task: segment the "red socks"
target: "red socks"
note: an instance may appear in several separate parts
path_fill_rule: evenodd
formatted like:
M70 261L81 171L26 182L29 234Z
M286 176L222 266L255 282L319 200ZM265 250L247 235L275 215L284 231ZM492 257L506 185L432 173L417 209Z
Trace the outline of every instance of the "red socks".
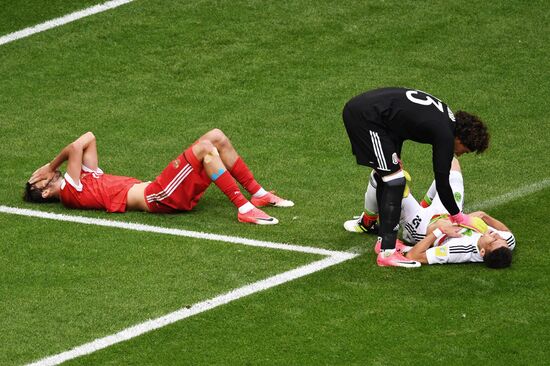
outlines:
M252 195L258 192L262 187L254 178L252 173L248 167L240 157L238 157L232 168L227 171L225 171L220 175L215 174L212 176L212 180L225 195L231 200L233 204L239 208L249 202L240 191L235 181L235 179Z
M241 192L232 176L228 171L224 171L221 175L215 177L213 181L216 185L231 201L234 205L238 208L242 206L248 202L248 201Z
M232 168L229 171L234 178L251 194L258 192L262 188L260 184L255 180L252 173L248 167L240 157L238 157Z

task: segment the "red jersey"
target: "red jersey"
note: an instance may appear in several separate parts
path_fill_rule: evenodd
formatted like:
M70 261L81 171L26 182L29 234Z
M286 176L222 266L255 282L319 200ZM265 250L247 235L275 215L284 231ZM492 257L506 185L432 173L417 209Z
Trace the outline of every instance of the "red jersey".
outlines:
M72 178L66 173L61 184L60 197L61 202L65 207L79 209L103 209L108 212L126 212L127 194L131 187L141 181L135 178L105 174L99 168L95 171L83 166L82 169L79 182L74 182Z

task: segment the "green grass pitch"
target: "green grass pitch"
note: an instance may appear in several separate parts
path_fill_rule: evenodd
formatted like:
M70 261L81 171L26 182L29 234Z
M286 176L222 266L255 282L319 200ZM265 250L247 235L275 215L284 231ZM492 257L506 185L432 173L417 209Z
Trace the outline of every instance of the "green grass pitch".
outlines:
M427 90L457 109L477 112L489 125L493 144L484 155L462 157L467 207L549 178L550 111L548 106L550 58L550 4L545 0L492 2L466 1L187 1L137 0L131 3L0 47L0 205L20 207L346 251L352 249L362 253L361 257L223 306L72 361L67 364L221 364L330 365L441 364L544 364L548 363L550 278L549 187L491 208L487 211L509 225L518 241L513 267L497 272L480 265L425 266L417 270L382 269L375 266L374 237L346 234L341 223L361 211L369 171L355 164L340 116L345 101L362 91L380 86L401 85ZM243 285L312 262L320 256L20 217L0 213L0 365L23 364L57 353ZM98 137L101 168L112 173L152 180L166 164L205 131L215 127L225 130L262 185L295 201L295 208L266 210L282 222L271 228L237 223L235 209L216 188L210 188L194 212L169 216L136 213L113 215L100 212L68 211L57 205L35 206L21 202L22 187L34 169L52 158L67 143L89 129ZM0 36L96 4L92 1L4 1L0 15ZM406 142L402 157L413 178L413 194L421 197L432 180L430 151L426 146Z

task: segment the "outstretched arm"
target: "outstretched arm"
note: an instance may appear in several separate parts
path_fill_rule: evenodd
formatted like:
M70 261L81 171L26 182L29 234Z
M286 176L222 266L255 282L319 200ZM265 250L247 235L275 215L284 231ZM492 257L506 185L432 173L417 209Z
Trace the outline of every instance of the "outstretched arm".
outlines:
M61 152L49 163L36 170L31 177L29 183L33 184L43 179L46 179L50 174L54 172L66 161L68 161L67 172L75 182L80 181L80 175L81 167L83 164L92 169L97 169L98 163L96 140L92 132L87 132L61 150Z
M473 217L478 217L482 219L486 224L500 231L506 231L510 232L510 229L506 226L500 221L492 217L486 213L482 211L478 211L468 214Z

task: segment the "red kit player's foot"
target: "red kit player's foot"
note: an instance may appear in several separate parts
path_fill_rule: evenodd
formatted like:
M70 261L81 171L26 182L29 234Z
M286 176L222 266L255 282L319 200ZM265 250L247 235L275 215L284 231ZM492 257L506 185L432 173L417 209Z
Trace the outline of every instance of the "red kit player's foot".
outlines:
M271 206L280 207L291 207L295 205L292 201L281 198L277 196L272 192L267 192L266 194L260 197L252 197L250 201L254 206L259 207Z
M276 218L270 216L261 210L257 208L253 208L253 209L243 214L238 212L238 221L246 223L251 223L261 225L273 225L279 222Z

